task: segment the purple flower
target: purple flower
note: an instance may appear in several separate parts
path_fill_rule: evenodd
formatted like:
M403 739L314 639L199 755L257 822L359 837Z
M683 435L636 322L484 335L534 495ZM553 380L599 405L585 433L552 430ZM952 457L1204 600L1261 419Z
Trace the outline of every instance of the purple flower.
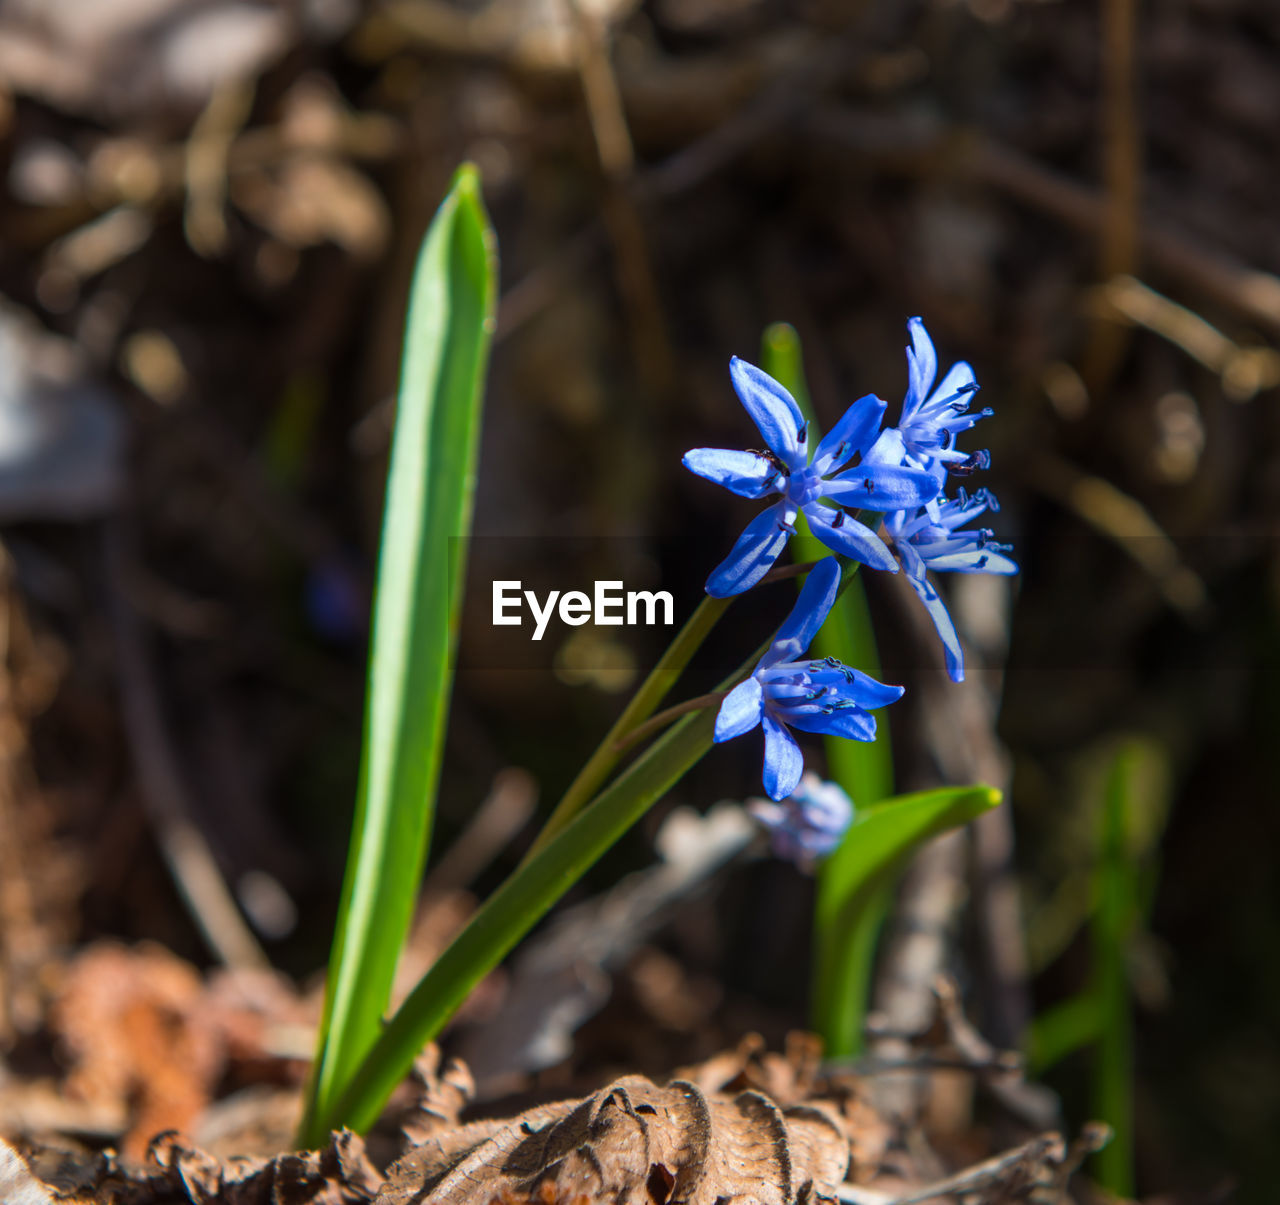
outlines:
M805 772L793 793L779 803L758 799L748 801L748 810L770 833L772 849L776 856L794 863L803 869L811 869L816 860L834 852L852 822L855 807L846 792L835 783L823 780L811 772Z
M987 510L999 510L995 496L987 489L978 490L971 498L962 488L955 499L941 499L932 507L898 512L885 516L885 527L900 555L910 583L923 602L943 642L949 676L957 683L964 680L963 651L946 606L928 576L928 571L1011 575L1018 572L1018 565L1006 554L1011 546L994 542L991 529L960 530Z
M811 570L792 611L750 677L731 690L722 703L716 719L714 738L717 743L739 737L761 725L765 740L763 782L766 793L776 802L792 794L803 772L803 756L789 728L867 741L875 739L876 721L868 712L900 699L904 688L879 682L833 658L808 659L803 655L835 603L842 573L835 558L825 558Z
M921 465L861 460L878 438L886 403L870 394L855 402L819 444L810 462L807 447L807 425L795 400L783 386L761 370L736 357L731 360L730 375L737 394L759 430L767 449L759 452L698 448L686 453L682 462L693 472L751 500L779 494L780 499L750 522L725 560L710 574L705 590L714 597L728 597L750 588L770 570L793 531L797 514L803 511L814 535L834 551L875 568L896 572L899 566L872 529L857 520L846 508L883 512L926 505L938 492L939 485Z

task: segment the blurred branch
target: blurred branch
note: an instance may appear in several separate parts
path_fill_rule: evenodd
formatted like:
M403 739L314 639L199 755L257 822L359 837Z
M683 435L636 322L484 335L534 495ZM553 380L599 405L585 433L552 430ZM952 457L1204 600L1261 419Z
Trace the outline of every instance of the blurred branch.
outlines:
M1177 304L1133 277L1121 275L1110 280L1098 291L1099 300L1111 316L1145 328L1163 337L1221 378L1224 392L1234 401L1247 401L1260 392L1280 385L1280 353L1270 347L1241 347L1191 310Z
M579 0L568 0L574 22L576 56L582 89L605 182L603 217L614 248L618 287L629 315L636 370L653 394L666 394L673 378L674 362L651 256L635 201L626 189L635 167L635 155L617 80L610 57L610 33L608 23L600 15L586 12Z
M1150 575L1168 604L1192 623L1202 623L1207 616L1209 601L1203 581L1183 560L1176 545L1139 501L1102 478L1087 473L1048 451L1036 457L1024 477L1029 486L1054 499L1113 541Z
M204 110L193 125L186 147L185 180L187 199L184 217L184 229L188 243L197 253L207 258L221 253L225 247L227 234L225 214L229 154L236 135L243 127L251 112L255 91L253 80L234 79L220 83L214 90Z
M851 35L823 44L817 43L759 91L738 113L660 163L631 175L626 192L639 207L684 194L727 166L766 135L804 111L826 89L855 75L865 54L861 40ZM498 339L508 336L541 311L575 274L584 269L604 246L604 224L596 220L559 248L554 259L528 273L502 296L499 312Z
M142 800L158 844L180 894L211 951L229 968L262 968L270 964L241 915L205 837L192 818L192 810L164 717L151 653L141 621L129 601L127 584L132 551L118 519L104 529L102 550L110 617L114 635L123 718L137 772Z
M1099 265L1103 280L1138 271L1141 171L1141 152L1135 76L1135 38L1137 19L1137 0L1100 0L1102 11L1102 102L1104 214L1100 232ZM1129 331L1094 318L1083 357L1081 374L1091 393L1100 394L1113 377L1129 343Z
M1105 201L1095 190L975 131L958 127L948 129L924 128L900 118L881 119L845 109L818 112L809 119L808 130L814 138L846 148L886 173L908 175L950 175L988 185L1022 203L1086 233L1097 234L1106 219ZM1169 225L1143 214L1139 223L1139 248L1152 267L1216 302L1280 334L1280 277L1247 266Z

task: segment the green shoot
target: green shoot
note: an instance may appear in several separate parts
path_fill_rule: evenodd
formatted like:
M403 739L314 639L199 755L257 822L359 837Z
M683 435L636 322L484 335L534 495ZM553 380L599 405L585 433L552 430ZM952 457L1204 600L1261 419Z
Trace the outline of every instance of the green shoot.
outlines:
M386 497L374 609L363 751L351 846L339 911L316 1059L299 1137L303 1145L316 1145L328 1129L350 1119L335 1107L356 1070L379 1037L399 955L407 933L429 843L445 731L476 471L483 382L494 321L497 247L481 201L479 175L469 164L460 169L422 244L412 287Z

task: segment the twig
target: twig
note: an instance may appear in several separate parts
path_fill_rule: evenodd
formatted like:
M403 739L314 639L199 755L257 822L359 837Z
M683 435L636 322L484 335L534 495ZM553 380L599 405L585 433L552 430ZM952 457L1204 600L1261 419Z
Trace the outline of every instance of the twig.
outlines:
M840 1200L856 1205L919 1205L943 1196L965 1194L996 1186L1006 1187L1015 1176L1024 1184L1034 1183L1035 1174L1048 1163L1057 1164L1062 1158L1062 1138L1056 1132L1039 1136L1020 1146L911 1193L896 1197L849 1185L838 1185L836 1191Z
M141 622L128 600L125 585L130 554L120 520L110 520L103 533L103 561L118 665L117 671L124 721L139 780L141 797L163 856L192 917L212 952L230 968L262 968L270 964L242 917L205 838L192 819L192 810L163 717L151 654Z
M1117 317L1158 334L1221 378L1224 391L1233 401L1248 401L1259 392L1280 385L1280 353L1270 347L1242 347L1191 310L1172 301L1132 276L1117 276L1100 289L1100 299Z
M785 580L805 574L812 570L820 562L814 561L808 561L783 566L772 569L758 582L756 586L762 586Z
M666 394L673 376L672 354L653 266L636 203L626 188L634 172L635 155L618 84L610 56L608 23L599 16L584 11L580 0L567 0L574 21L576 56L580 79L605 184L603 216L614 250L618 288L631 318L632 342L637 371L653 393Z
M184 219L184 231L189 245L202 257L219 255L225 248L227 232L224 210L226 198L229 154L235 137L249 117L255 93L254 81L238 78L222 82L214 89L206 106L194 124L186 147L185 178L187 197Z
M927 1029L934 1009L930 987L945 963L964 893L965 836L961 830L942 835L925 845L915 856L905 876L888 932L873 995L875 1013L892 1018L913 1033ZM922 1110L929 1082L924 1075L876 1083L875 1102L880 1111L902 1118L913 1118ZM909 1044L899 1037L873 1037L871 1048L874 1057L897 1061L909 1057ZM867 1018L869 1032L874 1030L874 1015Z
M1065 506L1122 548L1152 578L1168 604L1197 626L1206 620L1209 604L1206 588L1200 577L1184 562L1178 548L1141 503L1102 478L1091 476L1052 453L1041 453L1027 468L1026 483Z

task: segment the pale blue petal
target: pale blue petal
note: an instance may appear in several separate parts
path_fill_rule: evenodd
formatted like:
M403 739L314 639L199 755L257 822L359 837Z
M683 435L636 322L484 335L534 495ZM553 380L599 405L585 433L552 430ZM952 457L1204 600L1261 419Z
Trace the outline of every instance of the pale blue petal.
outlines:
M706 592L713 597L728 597L745 591L761 579L770 570L792 533L781 525L786 513L784 504L779 503L766 509L745 528L728 557L712 572L706 584Z
M805 651L828 616L837 596L841 578L840 565L834 557L828 557L817 563L809 573L791 612L780 628L774 642L775 646L787 644L789 658L797 657Z
M829 548L871 567L889 572L898 572L898 563L885 545L871 529L846 514L839 521L839 526L835 525L839 515L844 514L812 503L803 509L814 535Z
M877 437L887 404L874 395L868 394L853 403L821 442L814 457L813 470L821 476L843 465L856 453L863 454Z
M763 783L766 793L776 801L780 801L792 793L800 781L803 770L803 756L794 739L784 726L765 713L762 718L765 740Z
M924 604L943 644L948 674L952 681L958 683L964 681L964 663L963 650L957 633L945 604L939 594L927 580L921 581L911 578L911 583Z
M707 448L695 448L684 455L682 463L694 473L723 487L740 496L755 499L778 491L778 470L768 459L754 452Z
M908 455L901 431L897 428L885 428L880 434L870 450L864 457L864 463L884 464L897 466L903 464Z
M731 381L742 403L755 423L768 447L791 468L802 466L808 460L801 445L801 434L805 427L805 420L796 402L783 386L762 370L737 357L732 357L730 365Z
M977 573L987 573L999 575L1011 575L1019 572L1018 564L1004 554L988 549L975 549L969 551L943 556L929 558L928 564L929 570Z
M926 581L926 565L915 545L908 540L899 540L894 543L902 558L903 566L913 583Z
M715 722L714 740L718 743L740 736L756 727L760 722L763 711L763 694L760 682L754 676L748 678L730 691L722 703Z
M799 730L817 734L838 736L847 739L871 741L876 737L876 719L860 708L844 708L831 711L792 717L788 717L788 722Z
M976 380L973 370L967 362L961 361L954 364L934 391L931 401L941 402L950 400L963 389L967 391L963 398L968 398L972 393ZM953 399L959 403L961 398Z
M908 350L909 385L907 397L904 401L902 421L906 422L930 394L937 371L937 360L934 346L921 319L915 316L907 324L913 347Z
M908 510L924 506L938 496L939 484L934 475L926 471L895 465L864 464L822 484L823 497L854 508L877 511Z

